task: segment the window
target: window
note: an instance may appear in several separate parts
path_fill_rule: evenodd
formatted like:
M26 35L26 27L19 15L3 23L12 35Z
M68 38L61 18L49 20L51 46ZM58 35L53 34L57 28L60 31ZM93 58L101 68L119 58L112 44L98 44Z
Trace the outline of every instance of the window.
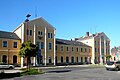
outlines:
M95 44L96 46L96 42L95 40Z
M61 56L61 63L63 63L63 56Z
M74 48L72 46L72 51L74 51Z
M44 42L41 42L41 49L44 49Z
M62 52L63 50L63 46L62 45L60 49L61 49Z
M15 54L13 57L13 64L17 63L17 56Z
M52 33L48 33L48 38L52 38L53 37Z
M5 55L2 56L2 61L3 63L7 63L7 56Z
M57 44L56 46L56 52L57 50Z
M69 63L69 57L67 55L66 59L66 63Z
M32 36L32 30L30 30L29 34L30 32L30 36Z
M74 57L72 55L71 59L71 63L74 63Z
M107 53L107 48L106 50L106 55Z
M52 63L52 58L51 57L47 58L49 59L49 63Z
M51 39L52 37L52 32L51 34Z
M13 48L17 48L17 42L14 42L13 44Z
M50 38L50 33L48 33L48 38Z
M81 52L83 52L83 49L81 47Z
M76 49L78 53L78 48L76 48Z
M44 49L44 42L37 42L37 44L39 48L40 49Z
M95 52L97 52L97 48L95 48Z
M104 49L102 49L102 53L104 53Z
M104 38L104 36L101 36L102 41Z
M69 51L69 48L67 46L67 51Z
M49 50L53 49L52 48L52 43L49 43Z
M7 41L3 41L3 47L7 47L8 46Z
M43 35L42 31L38 31L38 35Z

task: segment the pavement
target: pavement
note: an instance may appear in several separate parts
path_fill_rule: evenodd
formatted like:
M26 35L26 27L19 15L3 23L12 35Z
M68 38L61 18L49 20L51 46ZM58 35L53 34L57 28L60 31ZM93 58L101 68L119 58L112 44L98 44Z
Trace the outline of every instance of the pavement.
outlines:
M47 67L35 67L33 68L42 69L52 69L59 68L72 67L88 67L90 65L68 65L66 66L59 66ZM0 74L1 72L8 73L12 73L23 72L19 69L23 68L27 68L27 66L23 66L25 67L15 67L15 69L11 70L0 70Z

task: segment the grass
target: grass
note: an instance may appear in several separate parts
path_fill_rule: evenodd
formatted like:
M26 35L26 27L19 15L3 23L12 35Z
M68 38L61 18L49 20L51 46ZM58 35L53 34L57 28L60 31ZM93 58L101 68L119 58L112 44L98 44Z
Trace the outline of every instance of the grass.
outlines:
M23 76L30 75L34 75L41 74L45 73L41 70L37 69L30 68L32 69L28 70L27 68L21 68L23 69L19 69L23 72L11 73L3 73L5 72L0 73L0 79L10 78Z
M21 76L30 75L43 74L44 72L43 71L38 69L30 68L30 70L26 69L28 68L23 68L22 70L21 68L22 72L20 74Z

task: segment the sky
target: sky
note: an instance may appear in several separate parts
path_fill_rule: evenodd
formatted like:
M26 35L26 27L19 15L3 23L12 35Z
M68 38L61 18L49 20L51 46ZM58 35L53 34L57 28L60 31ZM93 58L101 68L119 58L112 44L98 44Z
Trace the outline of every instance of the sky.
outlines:
M0 3L0 31L6 31L11 32L15 29L26 19L26 15L29 14L31 14L30 20L40 17L42 17L48 22L56 28L56 37L59 38L66 39L70 39L78 37L85 36L86 32L91 32L89 33L95 34L93 33L103 32L110 38L111 42L111 48L115 46L120 46L120 0L1 0Z

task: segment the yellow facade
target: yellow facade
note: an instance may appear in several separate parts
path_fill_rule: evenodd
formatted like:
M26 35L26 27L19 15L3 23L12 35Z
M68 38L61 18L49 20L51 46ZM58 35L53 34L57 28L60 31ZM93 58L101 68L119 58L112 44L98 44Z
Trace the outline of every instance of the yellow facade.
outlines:
M36 18L38 19L31 20L27 22L24 22L13 31L13 33L17 35L19 37L18 41L17 39L5 38L0 38L0 62L3 62L3 55L5 55L7 62L8 63L12 64L16 62L16 64L22 64L26 63L25 59L20 58L20 56L18 55L20 47L20 45L24 42L30 41L34 44L38 45L40 50L41 50L41 57L32 58L32 63L39 64L40 61L41 63L42 64L46 64L44 65L51 64L55 64L53 65L64 63L71 63L69 64L78 63L87 63L89 60L89 63L93 63L99 62L104 63L105 59L104 55L110 53L110 41L108 37L102 32L103 33L100 33L89 35L89 32L86 33L88 34L84 37L79 38L76 40L70 41L72 40L63 40L63 43L56 43L57 40L55 36L56 29L50 24L45 20L42 18ZM7 41L8 45L8 46L4 48L2 44L3 44L3 41ZM17 48L13 48L13 43L16 42L17 42ZM17 56L17 63L15 60L14 62L13 55L15 59ZM40 60L37 58L41 58ZM102 54L102 58L101 56ZM66 43L67 42L69 43Z
M23 42L30 41L34 44L35 44L39 45L39 49L41 50L42 59L42 63L46 65L47 64L51 64L55 63L55 58L54 60L55 56L55 28L42 18L37 18L39 19L30 20L32 21L22 23L14 32L15 33L20 37L22 43ZM49 49L49 45L51 45L51 49ZM50 61L49 59L50 57Z
M0 45L1 43L0 48L0 63L14 64L20 64L20 56L18 55L21 43L20 40L8 39L0 38ZM7 47L4 47L4 46L3 42L6 41L7 43ZM17 47L14 48L14 42L18 43L17 44Z
M57 44L56 42L56 56L57 56L56 60L57 58L56 63L61 64L59 63L63 64L62 63L77 64L92 63L90 62L91 60L90 61L92 55L91 51L92 53L92 48L89 46L87 46L81 43L83 45L76 45L68 44L70 45L64 44ZM67 56L69 60L67 62Z

